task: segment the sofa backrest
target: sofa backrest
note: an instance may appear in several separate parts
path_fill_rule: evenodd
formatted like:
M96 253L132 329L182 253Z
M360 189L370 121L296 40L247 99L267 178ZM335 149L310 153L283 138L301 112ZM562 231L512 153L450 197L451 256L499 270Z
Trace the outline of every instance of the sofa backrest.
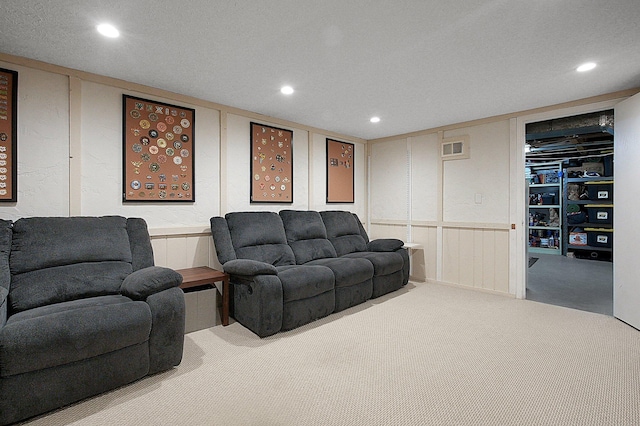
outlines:
M236 258L255 260L271 264L275 266L296 265L295 258L291 248L288 244L282 221L279 215L273 212L233 212L225 216Z
M0 219L0 327L2 327L6 321L8 309L8 296L11 279L11 275L9 267L9 257L11 248L12 232L12 222L10 221Z
M210 224L212 236L218 260L223 265L229 261L237 259L231 238L228 224L226 218L217 216L210 218Z
M335 249L327 237L327 233L321 215L316 211L282 210L279 213L283 223L288 244L292 248L295 258L297 264L303 264L316 259L329 258L337 256Z
M335 249L337 256L341 256L349 253L365 251L367 247L367 242L360 232L361 225L358 219L351 212L345 211L324 211L320 213L327 232L327 236Z
M13 313L40 306L88 297L118 293L122 280L134 270L153 265L153 255L145 222L141 219L128 219L118 216L100 217L37 217L20 219L14 223L9 265L12 276L9 298L11 312ZM134 262L133 253L137 256Z

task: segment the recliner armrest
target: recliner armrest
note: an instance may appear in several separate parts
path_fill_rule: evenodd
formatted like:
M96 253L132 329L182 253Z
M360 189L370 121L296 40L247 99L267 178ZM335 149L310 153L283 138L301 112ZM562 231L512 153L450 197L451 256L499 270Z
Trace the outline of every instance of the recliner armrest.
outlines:
M223 266L225 272L231 275L247 276L266 275L277 275L277 271L274 265L258 261L247 259L237 259L226 262Z
M178 286L182 283L182 275L172 269L156 266L152 266L135 271L126 277L123 282L120 289L121 294L135 300L144 300L150 295Z
M375 252L391 252L395 251L403 246L404 244L403 240L395 239L388 238L386 239L378 239L371 241L367 244L367 250Z

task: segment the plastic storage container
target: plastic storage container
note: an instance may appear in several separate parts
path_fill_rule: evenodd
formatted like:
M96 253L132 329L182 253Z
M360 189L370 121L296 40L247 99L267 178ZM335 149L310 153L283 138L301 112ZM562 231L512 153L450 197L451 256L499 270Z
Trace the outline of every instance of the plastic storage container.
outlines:
M585 206L587 210L588 220L589 223L612 224L613 222L613 205L607 205L589 204Z
M587 241L589 246L596 247L600 247L613 248L613 229L584 228L587 234Z
M597 182L585 182L585 186L588 192L589 199L595 201L613 200L613 181L599 181Z

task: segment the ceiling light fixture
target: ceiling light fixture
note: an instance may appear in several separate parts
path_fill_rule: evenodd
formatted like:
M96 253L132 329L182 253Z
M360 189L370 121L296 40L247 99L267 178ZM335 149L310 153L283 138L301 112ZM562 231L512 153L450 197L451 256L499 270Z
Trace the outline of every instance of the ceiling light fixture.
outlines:
M380 118L376 116L375 116L370 119L371 124L372 123L376 123L380 122Z
M596 63L592 62L588 62L581 65L575 70L579 72L584 72L589 71L595 68L596 67Z
M98 32L104 36L107 37L111 38L115 38L119 37L120 34L118 30L113 25L109 24L101 24L96 27Z
M290 86L283 86L281 89L281 93L286 95L290 95L294 93L294 89Z

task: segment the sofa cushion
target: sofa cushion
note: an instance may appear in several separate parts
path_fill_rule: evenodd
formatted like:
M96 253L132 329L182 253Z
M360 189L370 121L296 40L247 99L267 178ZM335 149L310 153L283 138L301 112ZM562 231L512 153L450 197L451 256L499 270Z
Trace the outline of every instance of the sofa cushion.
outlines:
M0 327L4 326L8 313L8 297L11 279L11 275L9 265L9 259L12 236L12 222L10 221L0 219Z
M227 221L224 217L210 217L210 224L211 232L218 260L223 265L229 261L237 259L231 238Z
M132 257L126 219L118 216L109 217L41 217L20 219L14 223L11 254L9 259L10 269L13 276L9 297L12 313L44 305L99 295L116 294L124 277L132 272Z
M153 251L147 225L145 220L141 218L127 218L127 231L129 238L130 248L132 256L132 261L133 271L135 271L149 267L154 265L154 258Z
M5 288L8 292L10 284L11 276L9 265L9 260L12 238L12 222L0 219L0 287Z
M87 262L117 261L131 263L132 259L126 218L114 216L108 217L50 217L22 218L15 222L13 229L12 250L10 258L11 273L15 275L35 270L78 263Z
M283 210L278 213L282 220L288 242L310 239L327 238L326 230L320 214L316 211L290 210Z
M328 267L320 266L297 265L295 266L286 266L278 267L278 277L282 283L283 299L284 303L292 301L310 298L334 289L335 278L333 272Z
M335 287L345 287L361 283L371 279L374 274L374 268L371 262L367 259L351 258L344 257L342 258L332 258L318 259L310 262L304 265L318 265L328 267L333 271L335 279Z
M151 328L151 312L148 305L141 301L133 301L123 296L104 296L49 305L25 311L11 316L4 327L0 331L0 377L4 377L66 364L97 356L148 341Z
M366 259L372 263L374 270L374 276L382 276L391 274L402 270L404 263L402 256L396 252L358 252L356 253L351 253L344 256L346 258L359 258Z
M325 226L319 213L315 211L282 210L279 214L282 219L288 243L293 251L297 264L303 264L316 259L329 258L333 258L337 257L335 249L327 237Z
M358 222L352 213L345 211L324 211L320 213L326 229L328 238L334 246L337 256L339 257L349 253L365 251L367 246L367 242L360 233L360 228Z
M271 264L275 266L295 265L295 257L288 244L282 222L279 215L273 212L238 212L236 213L228 213L225 217L227 221L232 242L237 258L255 260Z
M122 282L132 271L131 263L117 262L97 262L95 263L84 263L60 266L37 270L15 275L12 281L9 298L11 314L42 306L89 297L118 294Z

